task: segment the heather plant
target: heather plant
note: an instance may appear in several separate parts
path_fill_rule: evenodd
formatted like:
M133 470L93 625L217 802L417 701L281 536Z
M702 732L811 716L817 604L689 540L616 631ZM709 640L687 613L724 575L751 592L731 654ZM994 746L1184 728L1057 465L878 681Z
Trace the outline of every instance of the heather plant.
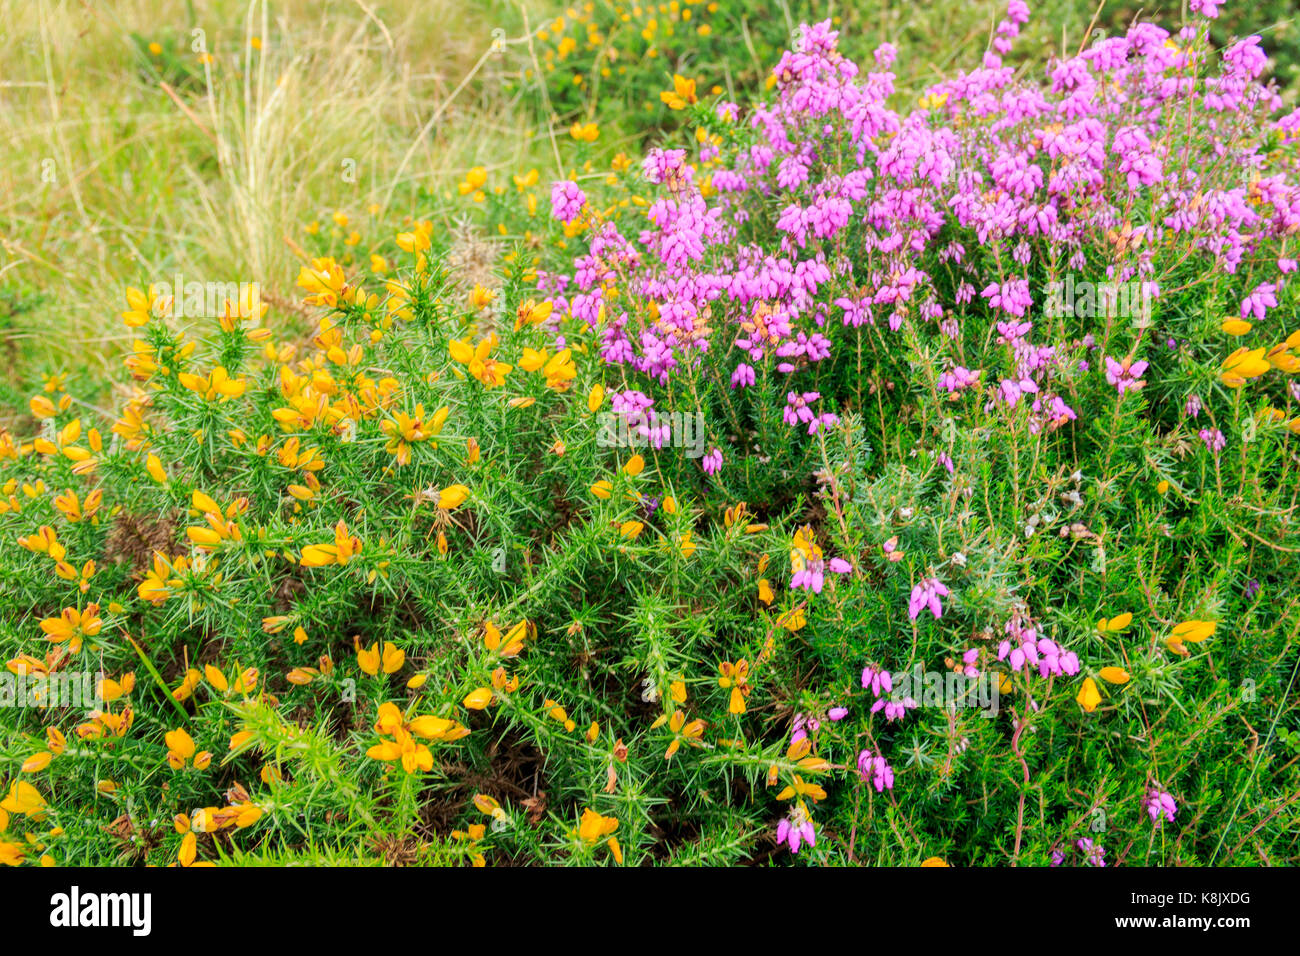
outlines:
M363 254L345 215L309 231L297 284L308 331L272 329L256 286L208 308L146 278L126 293L127 385L111 414L86 405L54 375L0 439L0 648L4 654L2 862L720 864L1246 864L1296 861L1296 441L1300 439L1294 244L1300 225L1300 113L1282 108L1257 37L1211 47L1209 2L1175 33L1144 22L1024 73L1005 66L1030 10L1011 0L980 67L931 85L917 104L899 107L888 44L863 67L841 52L830 22L803 25L760 89L731 99L675 87L684 136L601 169L582 125L564 143L567 179L469 170L457 193L482 215L451 232L414 213Z

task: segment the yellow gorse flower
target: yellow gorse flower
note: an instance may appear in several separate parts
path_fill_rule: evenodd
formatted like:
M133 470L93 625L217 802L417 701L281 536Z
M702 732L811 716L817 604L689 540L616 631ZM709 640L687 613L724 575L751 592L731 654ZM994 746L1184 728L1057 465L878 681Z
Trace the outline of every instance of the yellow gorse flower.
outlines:
M1269 349L1265 354L1265 358L1271 366L1287 374L1294 374L1300 371L1300 358L1292 354L1289 349L1295 346L1290 346L1286 341Z
M437 507L445 511L451 511L457 509L469 498L470 489L462 484L454 484L441 489L429 489L426 493L427 498L436 501Z
M66 549L58 540L56 531L49 526L42 526L33 535L21 536L16 540L20 546L36 553L45 554L56 562L62 560L66 555Z
M1170 650L1183 655L1188 653L1185 645L1199 643L1213 635L1217 629L1217 622L1200 620L1189 620L1176 625L1166 639L1166 644Z
M161 318L170 314L172 304L170 298L158 295L153 288L147 293L133 287L128 287L126 294L127 308L121 315L122 320L128 327L137 328L144 326L153 318Z
M466 736L469 730L453 720L427 715L408 719L394 703L386 702L379 706L375 732L386 738L367 750L367 756L377 761L399 763L405 772L431 771L433 766L432 753L422 741L431 740L450 742Z
M547 320L553 314L553 304L548 301L539 302L529 299L518 306L516 313L515 332L529 325L537 325Z
M180 384L209 401L226 401L243 395L247 385L244 379L231 377L223 366L216 366L208 375L199 375L191 373L182 373L177 377Z
M335 564L344 565L361 552L363 546L360 538L350 535L346 522L340 519L335 528L335 539L333 544L310 545L302 549L300 563L305 567L321 567Z
M38 819L43 813L47 805L45 800L38 790L31 784L20 780L13 783L6 798L0 802L0 809L10 814L18 814Z
M696 93L696 81L692 79L687 79L678 74L673 75L673 89L661 92L659 96L661 101L674 111L685 109L686 106L698 102L698 97Z
M571 357L572 349L566 348L552 356L542 367L541 371L549 388L560 390L567 389L570 382L577 376L577 369Z
M619 821L615 818L604 816L588 808L583 808L578 833L582 840L589 843L594 843L599 841L615 831L619 825Z
M1124 612L1110 619L1100 619L1097 624L1098 631L1105 632L1118 633L1124 631L1130 624L1133 618L1132 613Z
M198 769L204 769L211 763L212 755L209 751L198 751L195 743L191 736L183 729L176 729L165 734L165 742L168 748L167 759L169 766L175 770L182 770L192 758L194 767Z
M214 665L205 665L203 675L214 690L224 696L235 695L247 696L255 692L258 686L260 674L256 667L243 668L236 662L230 678Z
M382 671L385 675L394 673L401 669L405 662L405 653L391 642L385 642L381 648L378 642L372 644L368 649L362 648L359 638L354 638L354 644L360 669L369 676L376 676Z
M792 573L796 574L815 564L822 559L823 555L821 548L816 544L811 527L806 525L796 531L789 553Z
M449 352L453 360L466 366L470 375L488 387L503 386L507 374L512 370L514 366L492 359L491 354L499 342L495 333L482 338L477 344L471 345L469 339L453 340L449 343Z
M1093 712L1101 701L1101 696L1096 682L1089 676L1084 681L1076 699L1077 703L1081 706L1084 711L1089 713Z
M40 622L40 627L50 642L65 645L72 654L80 653L84 639L94 637L100 633L103 623L99 615L99 605L91 603L81 609L69 607L64 609L58 618L46 618Z
M503 658L512 658L522 652L525 640L536 635L536 626L525 618L516 624L504 636L492 622L485 623L484 645L487 650Z
M665 752L665 760L670 760L678 751L683 743L699 746L706 724L702 719L697 719L687 722L685 713L677 708L670 716L662 715L652 723L651 729L656 729L666 723L670 731L674 735Z
M799 775L794 774L792 783L777 794L777 799L783 801L795 798L802 800L803 797L810 797L815 802L825 799L827 795L826 791L820 785L806 781Z
M423 251L430 248L433 225L431 221L425 220L416 224L414 230L398 233L395 238L396 244L404 251L422 256Z
M309 265L301 267L296 283L309 294L303 299L306 304L333 307L338 305L340 301L347 301L352 295L342 268L331 257L324 257L311 260Z
M244 498L238 499L224 510L214 499L202 492L196 490L191 497L192 510L203 517L207 522L207 526L192 526L187 529L187 537L200 551L211 551L226 541L242 541L242 533L238 525L233 519L247 510L249 502Z
M1247 380L1261 376L1272 367L1265 357L1265 348L1249 349L1241 348L1234 351L1223 363L1220 376L1221 383L1231 388L1237 388L1244 384Z
M478 310L488 307L498 297L496 292L485 287L482 284L476 283L469 297L470 304L473 309Z
M189 573L189 563L187 558L181 555L177 555L169 561L162 552L154 551L152 565L137 589L138 596L143 600L159 604L171 597L186 585L181 576Z
M424 405L416 404L413 415L400 411L393 413L393 417L380 423L381 429L387 437L386 451L394 456L398 465L403 466L410 463L412 446L440 434L449 414L449 408L445 406L441 407L430 417L426 417Z
M488 175L485 166L475 166L467 172L464 180L459 184L458 188L461 195L473 194L479 190L486 184Z
M718 686L723 689L730 689L729 713L738 715L746 712L746 699L751 691L748 679L750 666L747 660L743 658L735 662L723 661L719 666Z

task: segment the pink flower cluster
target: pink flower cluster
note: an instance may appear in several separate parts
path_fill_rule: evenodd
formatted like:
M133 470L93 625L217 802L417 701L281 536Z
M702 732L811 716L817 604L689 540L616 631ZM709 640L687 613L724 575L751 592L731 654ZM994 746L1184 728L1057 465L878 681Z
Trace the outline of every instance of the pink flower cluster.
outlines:
M909 602L908 613L910 619L915 620L923 610L928 608L935 619L941 618L943 610L940 598L950 595L950 590L936 578L926 578L916 584L912 590Z
M790 814L779 822L777 829L776 837L778 844L785 844L793 854L797 854L801 846L806 843L810 847L816 845L816 830L813 822L801 807L797 806L791 810Z
M860 776L865 781L871 781L878 793L882 793L887 789L892 789L894 784L894 772L883 756L865 749L858 754L857 765Z
M808 561L804 567L792 574L790 589L802 588L817 594L821 594L824 584L824 574L826 570L839 574L848 574L852 569L852 565L842 558L837 557L827 560L816 558Z
M1174 822L1177 806L1172 795L1154 787L1146 794L1143 803L1154 826L1160 826L1162 821Z
M1018 672L1027 665L1039 671L1040 676L1074 676L1080 671L1080 664L1076 654L1061 647L1056 641L1040 636L1036 627L1018 610L1005 625L1006 638L1000 642L998 649L998 661L1008 661L1012 671Z
M823 426L836 424L838 417L833 413L815 413L811 406L822 398L818 392L805 392L801 394L792 391L787 394L787 404L783 414L784 423L793 426L806 423L808 435L814 435Z
M1107 356L1105 360L1107 382L1116 387L1121 397L1126 391L1135 391L1141 388L1145 383L1139 377L1145 372L1149 363L1145 361L1138 361L1134 362L1129 358L1119 361Z
M917 707L917 702L910 696L899 698L891 696L893 691L893 682L891 673L873 665L868 665L862 672L861 683L864 690L870 690L876 698L870 709L871 714L883 711L888 722L892 722L905 716L906 712Z
M586 196L579 186L571 181L561 181L553 184L551 193L552 215L558 220L567 224L578 218L586 201Z

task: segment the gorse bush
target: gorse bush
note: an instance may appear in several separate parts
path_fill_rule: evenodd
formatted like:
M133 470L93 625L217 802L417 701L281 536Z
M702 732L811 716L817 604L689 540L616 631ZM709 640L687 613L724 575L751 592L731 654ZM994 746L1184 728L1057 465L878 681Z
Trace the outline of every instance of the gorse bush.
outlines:
M498 192L478 169L461 186L510 246L499 259L470 227L446 233L414 215L365 259L323 237L298 278L314 327L298 341L271 333L255 289L227 301L218 316L154 290L127 293L130 389L111 416L79 403L54 376L0 443L1 631L8 672L0 858L6 862L775 863L1106 865L1294 861L1298 749L1295 697L1300 336L1289 322L1300 217L1300 112L1282 113L1257 37L1210 49L1206 2L1176 34L1143 22L1027 76L1002 65L1030 11L1012 0L980 68L935 85L908 111L892 106L894 49L883 45L866 71L840 53L829 22L808 26L745 105L676 87L690 142L595 172L579 129L574 176L549 185L526 173ZM92 683L87 706L65 706L81 679Z
M633 132L649 133L680 105L680 92L665 88L667 78L676 75L689 91L719 95L725 89L761 82L766 68L778 58L797 23L826 16L830 3L802 3L777 15L742 4L711 2L611 3L607 0L570 7L538 29L532 53L544 79L548 104L559 115L580 120L596 116L618 118ZM519 86L526 90L536 78L532 59L522 57L517 69Z

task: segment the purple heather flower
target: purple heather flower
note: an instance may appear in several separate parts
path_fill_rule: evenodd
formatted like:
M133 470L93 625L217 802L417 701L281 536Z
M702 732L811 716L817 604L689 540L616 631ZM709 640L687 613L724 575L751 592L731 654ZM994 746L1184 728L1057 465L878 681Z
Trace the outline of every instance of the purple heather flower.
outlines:
M809 422L808 435L815 435L821 428L832 426L838 423L839 419L837 415L833 413L823 413L810 423Z
M977 371L972 371L960 366L956 366L940 376L939 383L940 387L953 392L962 390L978 383L981 373Z
M816 594L820 594L823 588L825 563L822 558L817 557L806 561L803 566L793 572L790 584L791 590L800 588L811 591Z
M1035 627L1028 623L1020 612L1016 612L1004 627L1008 637L998 644L997 660L1008 661L1012 672L1018 672L1025 668L1037 669L1041 676L1073 676L1079 672L1080 666L1077 655L1061 646L1055 641L1041 636Z
M1139 379L1149 365L1144 359L1134 362L1127 358L1120 362L1108 356L1105 359L1107 383L1117 387L1119 395L1123 395L1126 390L1138 390L1146 383Z
M1104 858L1105 850L1100 844L1095 844L1093 840L1089 838L1081 838L1076 841L1076 847L1085 854L1087 864L1096 867L1105 867L1106 863Z
M783 418L786 424L792 426L801 423L808 423L815 422L816 416L809 406L820 399L820 394L816 392L805 392L801 394L792 391L787 394L787 404L783 414Z
M975 666L979 659L980 653L979 648L970 648L963 653L961 657L961 665L957 666L957 671L970 678L974 678L978 677L980 673L979 669Z
M1177 805L1172 795L1153 787L1144 798L1144 804L1153 823L1157 826L1161 825L1162 820L1172 823L1175 817Z
M816 845L816 834L814 825L804 809L800 806L795 806L790 812L789 816L781 820L778 825L776 837L778 844L786 844L792 854L797 854L802 844L806 843L809 847Z
M892 722L904 717L907 710L914 709L918 706L917 702L910 697L900 699L886 698L877 699L870 709L871 714L883 710L887 721Z
M807 720L805 715L801 713L796 713L792 719L791 740L792 745L807 737Z
M1039 390L1037 383L1032 378L1024 378L1018 381L1011 379L1003 379L999 385L999 395L1008 406L1013 408L1017 406L1024 395L1029 394L1036 394Z
M688 182L692 171L686 164L686 151L681 149L665 150L653 147L642 162L643 173L649 182L655 185L674 182L678 176L686 177Z
M1275 294L1277 286L1271 283L1261 283L1241 302L1240 311L1243 320L1252 314L1258 321L1264 319L1268 308L1274 308L1278 305Z
M1079 664L1077 655L1060 647L1056 642L1045 638L1039 638L1035 644L1035 653L1039 655L1038 664L1040 675L1046 678L1049 674L1059 676L1064 675L1073 676L1079 672Z
M577 218L586 202L586 195L574 181L558 181L552 184L551 199L553 217L567 225Z
M1222 431L1216 428L1208 429L1202 429L1197 433L1209 451L1217 455L1226 445L1226 439Z
M872 782L878 793L883 793L887 789L892 789L894 784L894 772L882 755L874 754L868 750L864 750L859 753L857 760L858 771L863 780Z
M940 599L949 595L949 589L936 578L926 578L915 585L911 592L908 611L910 619L916 620L922 610L928 608L936 620L942 617L943 610Z
M1031 435L1065 427L1085 414L1066 403L1081 372L1099 366L1121 396L1141 386L1147 363L1102 356L1096 332L1053 343L1029 287L1030 262L1062 254L1069 272L1083 273L1102 242L1113 256L1104 278L1122 287L1159 295L1154 251L1170 241L1201 269L1249 276L1240 314L1260 320L1275 309L1298 264L1281 240L1300 229L1300 191L1294 171L1265 160L1260 142L1300 142L1300 109L1288 112L1262 77L1268 61L1258 37L1234 42L1217 53L1206 44L1203 19L1173 34L1145 22L1051 63L1041 84L1001 62L1030 16L1025 0L1009 0L982 67L927 88L928 109L894 111L895 77L888 71L897 51L883 44L863 69L839 51L830 22L808 26L774 71L772 96L746 110L747 144L700 150L710 167L707 197L685 150L651 150L642 167L650 186L647 206L585 231L568 275L538 272L539 289L561 318L587 324L597 335L596 353L622 380L668 391L677 376L717 372L704 361L723 362L735 390L756 384L756 367L790 376L783 420L814 435L838 419L819 410L815 366L845 347L842 329L903 330L983 369L936 368L945 397L987 384L990 408L1025 423ZM1073 655L1022 626L998 650L1017 669L1065 673L1077 663ZM628 392L622 410L638 435L657 447L673 437L648 394ZM552 213L567 224L581 218L586 198L574 181L552 186ZM986 356L966 317L976 300L992 315L1000 356ZM927 606L940 614L942 593L913 592L913 619ZM1221 0L1191 0L1192 12L1216 18ZM1201 438L1213 452L1226 443L1218 429L1207 429ZM741 120L735 103L714 107L725 123ZM850 233L867 254L845 257L842 245ZM1200 398L1191 395L1184 406L1190 420L1203 411ZM1173 138L1186 119L1201 136ZM1136 220L1125 214L1136 203L1152 213ZM654 310L629 312L631 302L654 302ZM1236 130L1258 128L1265 136L1240 136ZM1286 386L1300 403L1300 381ZM1238 170L1252 170L1248 189Z
M890 693L893 687L892 676L889 671L878 668L872 664L862 670L861 683L863 689L870 689L877 698L884 693Z

